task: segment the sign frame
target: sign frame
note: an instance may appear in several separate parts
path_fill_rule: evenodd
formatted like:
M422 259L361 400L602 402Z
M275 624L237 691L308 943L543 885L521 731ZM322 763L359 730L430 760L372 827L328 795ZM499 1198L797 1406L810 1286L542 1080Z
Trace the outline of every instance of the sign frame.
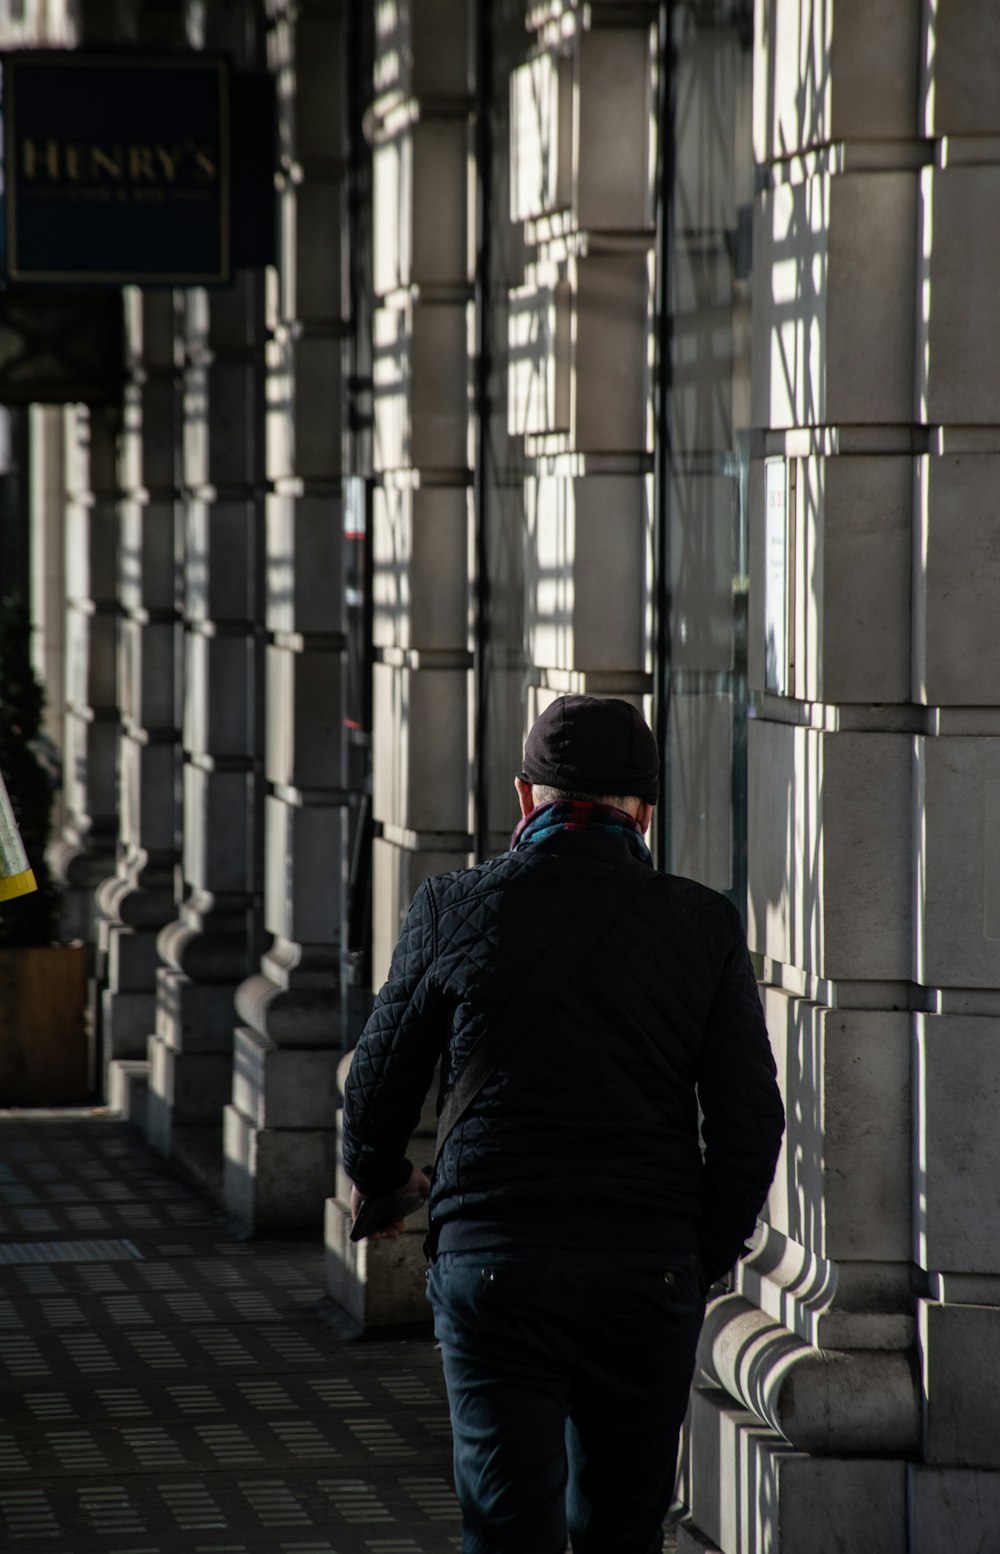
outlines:
M170 287L228 285L232 279L232 210L233 154L231 130L231 60L225 55L196 51L174 54L152 54L146 51L19 50L0 53L3 81L5 282L12 286L114 286L129 285ZM24 213L19 208L19 193L22 185L18 160L18 70L42 67L56 71L137 70L186 73L211 71L218 79L218 187L217 192L218 268L167 268L160 270L138 268L134 261L117 268L100 269L72 268L47 269L27 267L19 248Z

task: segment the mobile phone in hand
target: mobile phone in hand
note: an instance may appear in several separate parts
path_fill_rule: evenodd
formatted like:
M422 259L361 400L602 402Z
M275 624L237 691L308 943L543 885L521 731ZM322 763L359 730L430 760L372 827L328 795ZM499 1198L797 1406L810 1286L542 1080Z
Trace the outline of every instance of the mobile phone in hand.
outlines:
M350 1240L358 1242L415 1212L425 1201L421 1195L401 1188L391 1193L364 1197L350 1232Z

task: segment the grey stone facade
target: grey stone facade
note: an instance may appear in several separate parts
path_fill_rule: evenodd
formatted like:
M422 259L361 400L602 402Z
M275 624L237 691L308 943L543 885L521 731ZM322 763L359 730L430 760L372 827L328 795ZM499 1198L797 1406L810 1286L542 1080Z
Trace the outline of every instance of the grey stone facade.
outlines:
M992 0L766 0L696 5L327 0L257 5L85 6L51 41L186 39L270 68L277 87L276 263L217 293L125 292L129 370L121 416L80 405L33 417L46 570L40 658L64 645L64 828L55 849L73 931L95 941L95 1013L110 1098L165 1153L201 1171L246 1228L324 1233L329 1290L363 1325L423 1316L420 1232L358 1251L349 1244L349 1188L337 1159L337 1107L352 1043L419 881L507 845L520 738L548 699L576 689L630 696L658 728L665 771L654 842L659 865L702 879L745 907L790 1126L756 1245L707 1319L682 1466L683 1554L821 1554L857 1546L892 1554L973 1554L994 1539L999 1498L996 1209L1000 892L995 476L1000 455L992 232L1000 219L1000 110L990 65L1000 23ZM410 1153L431 1159L435 1118L427 1107ZM65 501L63 568L47 566Z
M339 1055L340 955L344 903L341 883L346 845L344 718L345 647L341 561L345 427L343 368L347 300L340 274L345 215L345 6L334 3L272 9L266 48L278 89L280 252L276 273L269 278L264 425L265 520L264 635L263 751L264 933L271 937L257 969L239 986L233 1091L224 1113L225 1201L230 1211L252 1228L322 1226L324 1198L332 1186L335 1160L336 1067Z

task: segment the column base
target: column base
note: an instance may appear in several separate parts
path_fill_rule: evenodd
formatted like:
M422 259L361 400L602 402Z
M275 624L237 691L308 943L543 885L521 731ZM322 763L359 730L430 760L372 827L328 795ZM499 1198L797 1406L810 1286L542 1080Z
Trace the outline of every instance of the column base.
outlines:
M388 1325L429 1324L432 1314L426 1298L426 1258L422 1249L427 1230L425 1210L409 1219L407 1232L394 1240L355 1243L350 1240L351 1218L349 1209L338 1199L327 1199L325 1212L326 1286L330 1296L364 1329Z
M696 1527L692 1525L680 1525L677 1529L677 1554L722 1554L721 1550Z
M227 1211L251 1232L298 1230L320 1231L323 1221L324 1203L334 1182L336 1151L336 1129L282 1129L271 1127L260 1128L233 1105L226 1105L224 1113L224 1200Z
M174 1127L204 1127L216 1125L231 1093L232 1081L232 1058L230 1053L177 1052L163 1036L155 1035L148 1039L149 1087L146 1135L151 1146L166 1157L172 1154L171 1138Z
M908 1470L908 1490L910 1535L909 1554L975 1554L997 1548L1000 1523L1000 1471L912 1466Z
M181 1126L174 1122L171 1128L170 1149L170 1162L194 1181L207 1197L217 1206L222 1207L224 1195L223 1133L220 1114L212 1124L196 1126Z
M694 1390L690 1416L690 1454L691 1514L696 1526L725 1554L844 1554L844 1550L877 1549L880 1554L907 1554L906 1464L903 1460L820 1457L794 1450L781 1435L719 1390ZM925 1553L942 1548L928 1542Z
M101 1026L105 1066L119 1058L144 1060L147 1056L146 1043L156 1024L156 970L158 963L155 932L105 920L101 927L98 975L106 974L108 984L101 989Z
M325 1129L333 1124L339 1103L336 1075L341 1056L340 1048L296 1048L278 1047L266 1037L245 1027L236 1027L232 1066L232 1102L243 1115L259 1128L296 1129Z
M236 983L206 983L192 980L189 976L161 964L156 971L157 1010L154 1030L178 1053L225 1053L232 1062Z
M99 990L102 1049L105 1068L114 1058L145 1060L147 1040L156 1028L156 981L160 961L157 949L157 935L174 910L172 898L163 891L135 885L127 876L117 875L106 879L97 890L96 899L100 914L94 977Z
M352 1243L349 1234L351 1226L350 1202L352 1185L344 1169L341 1152L338 1146L335 1196L327 1202L325 1219L326 1283L330 1296L364 1328L399 1324L430 1323L431 1313L426 1301L426 1260L422 1249L427 1230L427 1207L408 1218L406 1234L391 1241ZM434 1160L437 1125L436 1099L439 1087L439 1075L436 1071L407 1151L407 1157L422 1168ZM342 1095L354 1055L353 1051L341 1057L337 1073L337 1086ZM342 1132L343 1111L336 1114L338 1142Z
M107 1104L110 1110L146 1133L149 1080L149 1062L144 1060L114 1059L107 1066Z
M117 1059L145 1061L147 1042L155 1024L156 1008L155 994L151 992L119 992L106 987L101 994L101 1025L104 1067L108 1068Z

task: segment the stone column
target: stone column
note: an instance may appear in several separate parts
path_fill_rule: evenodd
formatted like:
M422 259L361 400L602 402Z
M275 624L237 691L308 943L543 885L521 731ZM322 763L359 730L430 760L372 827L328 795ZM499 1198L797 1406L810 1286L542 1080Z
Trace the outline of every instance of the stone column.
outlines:
M373 814L378 830L373 857L373 986L381 986L404 914L419 883L430 875L469 862L471 842L471 767L467 731L471 683L468 402L471 283L468 160L471 146L470 49L474 8L460 0L377 8L375 26L375 83L370 115L373 142L374 404L373 634L374 644ZM403 1240L355 1248L350 1242L349 1185L341 1174L326 1217L328 1284L333 1296L365 1323L426 1318L419 1216ZM421 1164L433 1155L433 1119L412 1146Z
M122 721L119 755L120 821L115 875L98 887L99 929L97 967L102 1043L110 1104L142 1126L146 1118L147 1042L155 1024L158 931L175 916L176 871L180 856L180 724L182 689L179 619L182 531L179 526L178 499L181 376L175 341L178 331L178 294L129 286L123 288L126 384L118 451L120 500L118 679ZM130 2L113 8L98 2L83 10L83 43L103 42L109 31L115 42L143 45L155 51L187 46L187 8L182 0L150 0L140 6Z
M255 973L238 990L233 1101L225 1110L225 1200L230 1211L251 1228L318 1227L334 1176L345 818L343 687L345 646L341 568L344 411L342 369L346 314L342 280L345 110L344 5L339 0L273 7L268 51L279 81L281 256L269 308L266 354L266 525L265 930L275 937Z
M101 913L99 951L105 956L102 1019L104 1059L108 1065L146 1061L146 1042L155 1024L156 934L174 915L175 868L179 859L179 781L180 777L175 455L177 386L174 362L174 294L125 288L128 378L120 446L120 539L118 593L122 614L117 652L122 728L119 747L120 825L116 874L101 885L96 896ZM109 1100L140 1122L142 1113L129 1107L128 1081L139 1072L118 1067L109 1073Z
M710 1308L691 1416L688 1498L701 1539L685 1533L682 1548L780 1554L866 1546L908 1554L907 1462L920 1448L920 1390L912 1368L914 1322L911 1157L911 1024L925 994L915 985L913 747L926 715L911 704L910 665L913 459L927 437L914 408L915 321L918 298L916 227L922 162L929 155L917 118L917 7L899 0L882 9L879 47L869 44L870 7L846 2L831 16L792 1L769 7L757 37L754 94L758 194L754 215L752 337L749 675L757 706L749 730L749 940L762 962L765 1011L786 1099L789 1132L753 1255L737 1267L735 1290Z
M264 273L242 269L230 288L211 292L192 287L182 295L184 371L181 444L181 493L183 536L182 904L178 916L160 932L155 1034L149 1040L148 1136L156 1148L180 1159L222 1197L222 1114L232 1095L235 988L255 969L262 945L262 779L264 502L263 433ZM191 7L195 45L226 49L237 64L255 47L255 11L249 4L224 13Z
M525 224L511 219L512 160L518 109L512 101L511 77L525 62L534 37L525 28L525 6L509 0L491 7L488 33L474 5L475 93L476 202L469 219L475 254L475 318L470 334L472 392L471 397L470 456L473 467L474 526L470 541L470 577L474 589L471 615L474 661L469 740L473 758L473 832L477 858L503 853L519 814L512 780L519 763L525 727L526 657L525 641L527 548L525 542L525 471L531 462L522 436L510 434L508 414L510 295L523 283L526 258Z
M120 545L118 446L123 407L72 405L64 406L65 508L65 689L63 828L50 847L50 863L63 891L63 930L68 938L81 938L88 947L91 1031L99 1070L103 1070L100 1011L107 978L107 932L102 950L98 948L100 910L96 898L97 887L115 873L120 819L118 766L121 731L121 695L118 669L119 585L118 561ZM102 48L137 41L134 0L83 0L78 4L23 7L20 21L7 17L3 41L22 45Z
M385 9L377 20L373 140L375 470L381 478L374 505L373 635L376 652L374 690L373 813L381 828L374 859L373 983L381 985L404 913L424 877L468 861L470 820L466 737L470 658L468 627L469 589L468 311L471 298L468 191L471 14L462 0L438 0L428 7L410 3Z
M35 404L29 408L28 436L29 464L28 484L30 508L32 661L45 690L43 730L51 744L52 757L62 762L65 718L66 600L65 515L66 501L63 408ZM64 818L64 790L60 790L53 806L52 829L60 829Z
M238 984L250 973L261 948L261 802L258 752L263 578L263 403L262 386L263 276L241 271L232 290L211 295L194 289L186 296L186 358L183 419L184 599L184 683L182 809L184 901L179 916L160 932L155 1034L149 1038L148 1136L157 1149L180 1156L221 1184L221 1118L232 1092L234 995Z
M64 408L66 597L64 626L66 643L63 826L51 849L52 868L63 889L63 924L66 935L93 946L96 933L94 889L115 867L118 820L117 752L120 733L119 693L116 669L119 610L117 594L119 535L116 462L117 409L70 406Z
M629 698L650 717L652 684L651 592L652 588L651 263L654 238L652 105L654 60L649 19L640 12L570 4L557 24L543 8L534 13L529 59L511 74L510 209L524 240L523 283L509 292L508 395L509 435L523 439L528 464L523 489L525 524L525 648L529 666L525 726L559 693L604 693ZM501 794L510 787L512 752L507 751L492 785Z

